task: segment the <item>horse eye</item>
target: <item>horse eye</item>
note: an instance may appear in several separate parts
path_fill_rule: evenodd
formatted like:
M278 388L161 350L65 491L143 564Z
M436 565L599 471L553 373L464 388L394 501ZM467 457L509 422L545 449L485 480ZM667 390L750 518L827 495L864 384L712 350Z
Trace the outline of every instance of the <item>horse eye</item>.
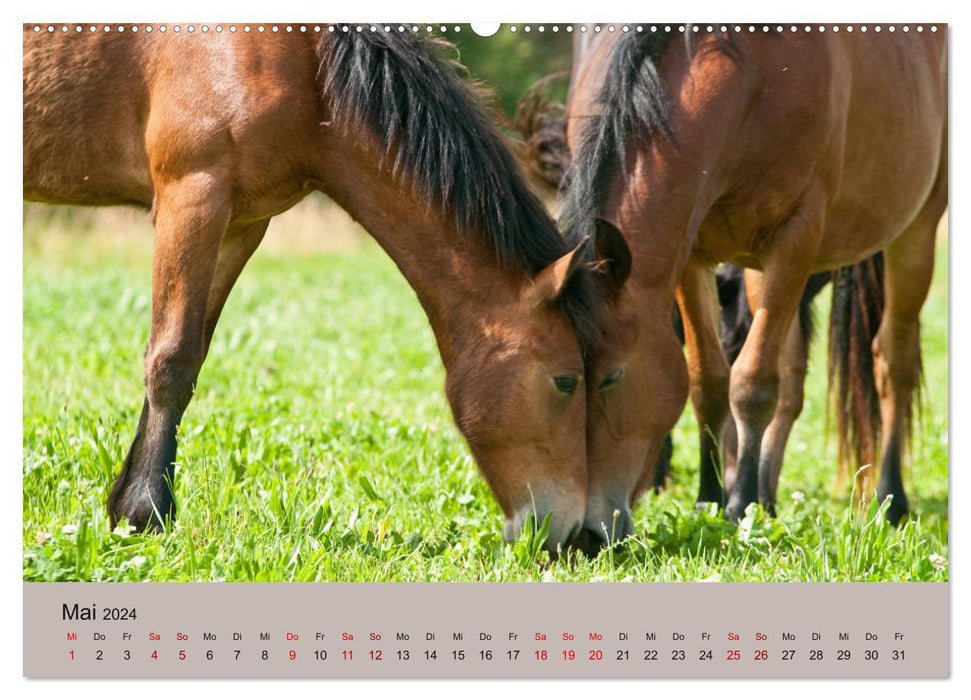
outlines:
M624 374L624 369L615 369L607 374L597 387L602 390L618 383Z
M553 381L557 389L562 392L568 394L573 394L578 386L578 377L575 375L565 375L563 376L558 376L553 378Z

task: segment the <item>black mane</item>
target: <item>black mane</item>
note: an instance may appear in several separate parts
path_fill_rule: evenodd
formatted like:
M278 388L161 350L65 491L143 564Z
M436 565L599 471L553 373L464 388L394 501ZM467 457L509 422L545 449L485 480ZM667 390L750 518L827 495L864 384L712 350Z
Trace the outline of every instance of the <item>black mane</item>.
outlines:
M675 36L675 32L653 32L644 34L632 34L623 38L613 54L597 102L600 112L591 118L582 132L580 144L565 178L564 203L560 221L567 240L581 240L592 232L595 217L603 213L613 176L627 166L624 156L632 140L647 140L656 135L670 136L668 126L669 106L665 90L658 71L658 64L662 55Z
M474 89L455 74L463 67L443 54L456 49L446 42L410 32L358 31L353 27L334 26L335 32L324 34L317 46L324 93L330 99L335 119L350 131L363 127L379 139L380 159L385 163L390 157L393 175L411 182L422 207L446 207L460 234L482 236L493 246L498 261L505 266L517 266L531 277L571 249L544 208L529 189L500 133L485 115ZM596 302L587 274L582 273L560 299L585 349L596 341Z

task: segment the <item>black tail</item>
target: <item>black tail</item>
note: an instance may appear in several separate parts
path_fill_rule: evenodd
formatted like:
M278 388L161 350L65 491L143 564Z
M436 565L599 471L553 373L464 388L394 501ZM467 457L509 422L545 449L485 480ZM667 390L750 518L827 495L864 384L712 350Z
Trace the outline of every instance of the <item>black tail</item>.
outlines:
M872 347L882 319L885 304L883 258L881 252L864 261L832 272L833 292L830 319L828 371L830 405L836 416L840 477L845 478L852 454L856 468L866 465L875 465L880 442L881 421L879 398L874 378Z
M513 127L521 136L523 147L519 155L527 174L532 181L556 194L563 186L565 177L571 161L571 155L567 139L565 115L565 105L550 96L551 86L567 77L566 73L557 73L542 78L527 89L518 103L516 113L513 118Z

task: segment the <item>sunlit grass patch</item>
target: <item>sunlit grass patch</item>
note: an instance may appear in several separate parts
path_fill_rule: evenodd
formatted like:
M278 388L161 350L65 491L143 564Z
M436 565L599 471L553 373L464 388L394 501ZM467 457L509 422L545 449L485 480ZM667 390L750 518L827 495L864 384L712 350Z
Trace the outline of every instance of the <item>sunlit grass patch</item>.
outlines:
M244 273L226 308L181 431L177 483L179 522L159 536L136 535L123 526L110 531L104 505L109 485L129 446L142 402L142 362L150 311L150 240L131 242L124 255L74 256L70 239L42 249L24 245L24 580L443 581L793 581L948 580L947 249L941 246L934 286L923 316L925 408L905 478L914 516L900 529L885 525L876 503L857 513L848 488L833 493L836 444L825 431L825 330L814 346L804 414L794 429L781 480L779 518L768 518L755 506L736 528L712 509L695 510L697 431L688 410L675 430L674 480L663 493L646 496L635 510L635 536L592 560L577 554L551 564L542 549L544 523L537 523L512 545L502 540L502 516L451 420L443 393L444 375L431 332L412 291L386 256L370 242L355 250L300 255L260 251ZM829 297L818 300L820 316Z

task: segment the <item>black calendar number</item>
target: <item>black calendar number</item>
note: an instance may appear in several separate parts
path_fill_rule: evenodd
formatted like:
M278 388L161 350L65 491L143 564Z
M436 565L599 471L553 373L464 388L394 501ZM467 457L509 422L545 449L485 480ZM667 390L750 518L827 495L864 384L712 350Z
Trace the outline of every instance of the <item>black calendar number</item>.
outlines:
M402 650L398 650L396 653L398 660L405 661L410 660L410 654L409 650L406 649Z
M818 661L823 660L824 656L823 655L823 651L820 649L816 649L814 650L810 650L810 661Z
M795 657L795 649L783 649L782 652L782 660L785 661L793 660Z
M904 650L892 650L892 659L895 661L901 661L905 659Z
M644 655L643 659L646 661L658 661L658 651L655 649L649 649L644 651Z
M131 660L131 651L126 649L123 653L123 658L126 662Z
M878 660L879 656L878 650L874 649L868 649L870 650L865 650L864 655L865 660L869 661L873 661Z
M684 649L676 649L672 651L672 660L676 661L680 661L685 660L686 656Z
M618 650L617 653L616 660L620 661L624 661L629 660L629 650Z
M211 662L214 658L214 653L212 649L208 649L206 653L206 659Z
M96 660L98 661L102 661L103 659L103 650L98 649L100 650L96 650Z
M235 655L234 658L234 660L239 660L240 654L241 654L241 650L237 649L233 651Z
M481 660L491 661L493 657L492 650L480 650L480 656Z
M851 651L847 649L837 650L837 661L846 661L851 659Z
M314 656L315 660L320 661L325 661L328 655L326 650L320 649L314 651Z
M712 660L713 656L712 650L708 649L699 650L699 661L705 661Z

